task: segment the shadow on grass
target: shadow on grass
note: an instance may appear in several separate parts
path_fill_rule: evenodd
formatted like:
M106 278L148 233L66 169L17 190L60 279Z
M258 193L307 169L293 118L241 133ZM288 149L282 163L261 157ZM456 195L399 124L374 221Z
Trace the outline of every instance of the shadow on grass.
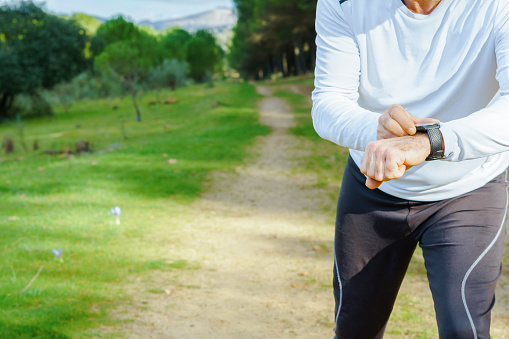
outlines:
M62 334L55 331L40 328L36 326L13 324L0 321L0 338L6 338L29 339L69 339L72 338Z

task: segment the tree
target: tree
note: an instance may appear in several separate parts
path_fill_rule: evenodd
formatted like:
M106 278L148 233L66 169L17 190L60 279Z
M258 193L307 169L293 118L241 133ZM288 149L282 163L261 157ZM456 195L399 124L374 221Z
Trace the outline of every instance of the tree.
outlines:
M316 5L316 1L312 0L234 0L239 14L237 25L234 29L234 34L229 56L230 65L238 70L246 77L262 78L276 72L287 76L291 74L303 74L314 67L315 43L314 22Z
M140 30L133 24L120 17L109 21L99 27L98 31L98 35L103 42L107 43L102 51L95 59L95 68L101 72L106 73L111 73L124 83L132 98L136 114L137 120L141 122L141 115L136 102L137 88L139 82L143 80L147 75L150 69L161 62L161 55L156 38Z
M72 22L47 14L31 2L20 2L18 5L9 5L0 6L0 118L7 117L9 109L16 95L23 93L32 94L40 88L49 89L60 82L67 81L86 68L87 62L84 53L87 37L83 29Z
M192 39L187 42L185 46L186 54L186 59L190 66L190 74L193 79L199 82L203 81L208 73L212 74L220 70L221 66L221 49L217 44L214 36L210 33L203 30L199 30Z
M14 51L8 49L2 44L0 44L0 91L2 94L0 98L0 117L6 118L7 110L11 107L15 96L24 92L28 92L31 86L36 87L39 82L39 75L32 72L26 80L23 76L23 70Z
M169 30L167 34L163 36L161 40L161 44L163 51L164 58L169 59L176 59L182 61L186 59L186 53L185 46L188 41L192 39L192 35L186 31L182 29L178 28L174 28Z
M140 56L139 50L127 41L121 41L108 45L104 51L95 59L95 67L102 72L111 72L126 85L127 88L131 95L137 118L137 121L141 121L141 115L136 102L137 89L137 85L144 71L144 61Z
M143 32L133 23L125 20L121 15L119 17L109 20L99 26L97 30L96 34L92 40L91 47L92 52L96 56L100 55L108 45L116 42L130 40L128 41L139 42L143 41L145 37L149 35L145 32Z

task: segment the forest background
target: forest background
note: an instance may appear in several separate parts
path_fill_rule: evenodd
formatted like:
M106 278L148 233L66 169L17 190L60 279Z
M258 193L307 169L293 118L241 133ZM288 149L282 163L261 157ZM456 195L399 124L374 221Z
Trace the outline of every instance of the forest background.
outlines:
M114 18L102 24L95 18L82 14L76 14L70 17L59 17L48 14L31 2L22 2L17 5L5 5L1 7L0 36L0 119L13 118L18 114L25 116L51 115L51 105L69 106L76 100L112 97L128 94L132 97L137 119L142 119L136 103L136 94L142 90L159 89L166 86L174 88L188 84L190 80L195 83L210 82L213 78L224 79L239 72L242 79L266 79L274 75L282 77L306 74L314 68L314 13L316 6L315 1L259 0L248 1L236 0L238 20L228 52L220 47L212 34L202 29L191 33L182 29L172 28L159 32L146 26L139 27L121 17Z

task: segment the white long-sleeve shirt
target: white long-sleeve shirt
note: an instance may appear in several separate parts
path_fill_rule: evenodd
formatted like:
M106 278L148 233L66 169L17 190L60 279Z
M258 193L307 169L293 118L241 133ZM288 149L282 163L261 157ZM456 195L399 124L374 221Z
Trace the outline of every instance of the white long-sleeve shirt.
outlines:
M350 149L351 156L359 167L367 143L375 140L379 116L392 104L399 104L416 117L440 119L445 146L446 160L428 161L407 171L401 178L382 183L380 190L403 199L422 201L435 201L453 197L477 189L504 171L509 165L509 0L442 0L429 15L414 14L399 0L322 0L318 0L316 24L317 38L317 55L312 116L316 131L323 138ZM501 94L487 107L498 90Z

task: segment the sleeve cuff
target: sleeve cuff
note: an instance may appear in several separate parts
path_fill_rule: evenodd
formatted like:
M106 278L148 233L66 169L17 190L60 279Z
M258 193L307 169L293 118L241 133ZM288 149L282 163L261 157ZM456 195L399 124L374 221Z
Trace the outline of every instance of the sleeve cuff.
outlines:
M445 158L442 160L451 161L457 161L459 157L460 151L459 145L456 134L455 134L450 125L450 123L440 123L440 131L441 131L444 143L444 152Z

